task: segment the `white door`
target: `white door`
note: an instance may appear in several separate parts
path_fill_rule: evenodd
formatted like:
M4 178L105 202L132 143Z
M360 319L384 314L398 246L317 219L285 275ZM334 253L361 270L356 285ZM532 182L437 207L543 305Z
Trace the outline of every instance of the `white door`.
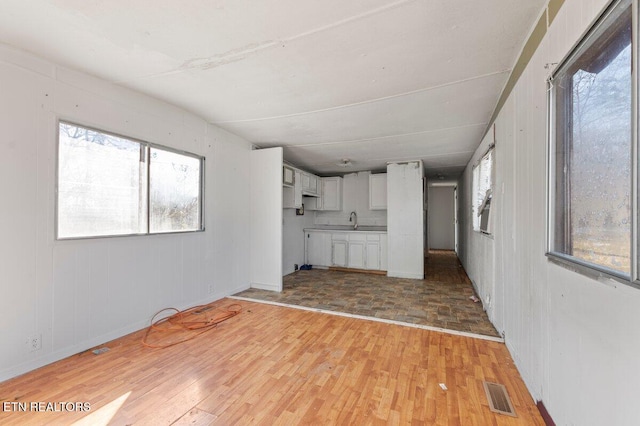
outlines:
M428 201L429 205L428 214L428 230L429 236L428 240L429 248L434 249L451 250L455 250L455 215L454 186L445 186L443 187L430 187Z

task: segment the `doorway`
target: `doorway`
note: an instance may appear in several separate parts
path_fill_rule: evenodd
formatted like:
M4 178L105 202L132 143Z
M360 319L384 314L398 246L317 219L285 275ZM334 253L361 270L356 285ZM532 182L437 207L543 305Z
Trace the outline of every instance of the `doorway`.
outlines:
M456 244L456 195L457 189L454 183L447 185L433 185L429 187L428 205L428 226L429 234L428 238L429 244L429 249L438 250L449 250L453 251L457 249Z

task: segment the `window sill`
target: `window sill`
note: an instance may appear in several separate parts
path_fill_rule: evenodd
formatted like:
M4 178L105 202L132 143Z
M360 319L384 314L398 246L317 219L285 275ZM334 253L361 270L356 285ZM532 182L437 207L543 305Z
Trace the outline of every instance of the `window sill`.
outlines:
M546 256L549 262L553 263L563 268L571 271L588 278L610 286L616 287L616 284L623 284L640 290L640 282L633 282L627 277L611 272L583 263L572 257L556 253L547 252Z
M473 229L475 230L472 231L476 233L492 240L494 240L494 236L493 234L478 230Z
M176 231L159 232L149 233L120 234L110 235L81 236L77 237L56 237L55 240L57 242L72 241L83 241L90 240L111 239L117 238L138 237L148 237L168 235L176 235L191 234L205 232L205 228L196 230Z

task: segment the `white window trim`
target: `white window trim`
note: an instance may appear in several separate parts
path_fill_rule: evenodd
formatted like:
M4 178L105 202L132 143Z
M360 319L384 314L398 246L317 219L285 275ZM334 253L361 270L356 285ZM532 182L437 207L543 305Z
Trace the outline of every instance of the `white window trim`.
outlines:
M205 202L204 198L205 190L205 169L206 157L186 151L166 146L145 141L137 138L124 135L92 126L83 124L79 121L66 119L58 116L55 121L56 125L56 143L55 186L54 225L54 237L55 241L66 241L139 236L151 236L196 233L205 231ZM146 232L122 234L107 234L83 236L64 237L60 237L58 232L59 214L59 200L58 196L59 192L59 179L60 127L61 123L86 129L138 143L142 146L147 147L147 154L150 148L155 148L182 155L198 159L200 162L199 222L199 229L187 230L179 231L181 230L162 232L150 232L150 225L149 180L148 178L145 187L147 201L146 222L147 220ZM148 164L147 169L147 176L150 170Z
M578 48L585 43L593 29L608 16L620 0L611 0L600 15L592 22L567 54L558 64L554 64L554 70L547 80L547 116L546 175L547 179L546 192L547 203L546 216L546 251L545 255L549 261L574 272L601 282L616 282L640 289L640 276L638 255L640 251L640 242L638 228L638 217L640 213L639 198L639 157L638 134L640 90L638 67L640 63L639 55L640 51L638 31L639 19L639 0L632 0L632 128L631 151L632 166L631 193L631 217L632 221L631 234L631 271L629 276L602 266L583 261L578 258L555 251L553 246L555 219L555 197L554 186L556 182L555 167L556 162L555 151L555 116L553 82L555 76L565 63L572 60Z

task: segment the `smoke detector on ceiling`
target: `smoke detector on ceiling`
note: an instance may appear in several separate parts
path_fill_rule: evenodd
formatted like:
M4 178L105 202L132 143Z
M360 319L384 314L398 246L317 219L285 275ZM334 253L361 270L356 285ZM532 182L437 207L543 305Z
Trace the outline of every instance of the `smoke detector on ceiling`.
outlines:
M352 164L351 160L347 158L342 158L337 164L338 166L343 167L348 167L352 165Z

